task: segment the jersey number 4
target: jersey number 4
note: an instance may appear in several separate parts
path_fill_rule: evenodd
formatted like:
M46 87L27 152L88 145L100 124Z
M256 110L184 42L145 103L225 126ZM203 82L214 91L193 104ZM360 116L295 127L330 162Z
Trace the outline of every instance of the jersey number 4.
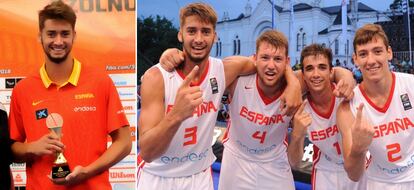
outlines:
M183 147L184 146L195 144L197 143L197 126L193 126L195 127L185 128L184 139L187 140L183 143Z
M262 132L261 131L257 131L251 136L254 138L260 140L260 144L263 144L267 133L266 131Z
M393 143L395 144L390 144L386 146L387 151L387 155L388 159L390 162L394 162L399 160L403 157L401 155L397 155L401 150L400 144L398 143Z

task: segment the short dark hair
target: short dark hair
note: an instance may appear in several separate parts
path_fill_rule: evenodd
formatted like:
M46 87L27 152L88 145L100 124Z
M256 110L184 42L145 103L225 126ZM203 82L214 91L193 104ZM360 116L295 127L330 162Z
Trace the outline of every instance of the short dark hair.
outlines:
M303 69L304 71L303 61L306 57L311 56L323 55L324 56L328 59L328 63L330 70L333 66L332 65L332 52L330 48L327 48L320 44L316 44L316 43L305 47L302 51L301 54L300 62L302 66L301 69L303 73ZM338 62L338 59L337 60Z
M44 10L39 11L38 17L39 19L39 28L40 32L44 27L44 24L47 19L55 19L62 20L66 21L70 23L72 27L72 29L75 29L76 19L76 15L74 11L71 7L60 0L58 0L49 4L42 9Z
M353 43L354 49L354 53L356 53L357 45L362 45L366 44L371 41L375 38L378 37L383 40L384 46L385 44L386 49L388 49L389 45L388 37L387 36L381 26L382 25L374 24L367 24L357 30L354 37Z
M204 3L192 3L180 9L180 27L182 27L185 23L185 18L189 17L190 16L198 16L201 20L202 21L208 24L212 24L214 29L216 28L217 19L217 15L213 8L209 5Z

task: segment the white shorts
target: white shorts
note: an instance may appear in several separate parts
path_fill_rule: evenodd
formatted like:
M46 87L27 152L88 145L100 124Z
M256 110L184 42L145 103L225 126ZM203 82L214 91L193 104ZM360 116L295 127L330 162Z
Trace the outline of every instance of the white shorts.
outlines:
M219 183L219 190L251 190L255 189L260 190L272 190L276 189L295 190L293 176L290 167L288 163L281 163L280 160L276 160L268 162L256 162L245 160L232 154L231 152L224 148L221 167Z
M347 175L346 171L329 171L318 169L316 169L312 172L314 172L312 176L312 189L315 190L333 190L331 189L340 190L366 190L366 179L365 175L361 177L361 179L357 182L355 182L349 179Z
M380 182L368 179L367 182L367 190L376 190L380 189L387 190L413 190L414 188L414 181L401 183L390 183Z
M184 177L164 177L151 174L146 172L139 168L138 171L138 180L137 178L138 183L137 190L214 190L211 167L203 171L193 175Z

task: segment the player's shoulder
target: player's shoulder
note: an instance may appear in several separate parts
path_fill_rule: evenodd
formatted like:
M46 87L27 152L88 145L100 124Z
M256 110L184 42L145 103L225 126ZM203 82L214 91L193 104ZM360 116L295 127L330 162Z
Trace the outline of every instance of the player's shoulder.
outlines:
M414 76L413 74L405 73L397 72L393 72L396 77L397 78L401 78L403 80L414 80Z
M36 86L43 85L40 75L39 75L32 74L22 79L16 78L11 80L7 80L6 78L6 85L9 85L13 86L13 91L23 91L35 88Z
M153 66L146 71L141 78L141 90L144 91L148 89L149 90L154 91L158 91L163 90L164 86L164 82L163 75L160 68Z
M217 64L222 64L224 60L223 60L219 58L211 57L210 55L209 60L210 62L214 64L219 63Z
M341 114L344 113L351 112L350 105L351 102L343 99L344 100L340 101L337 109L337 114Z
M141 81L146 83L151 82L159 82L163 80L163 78L162 74L161 69L155 66L154 66L145 71L145 72L141 78Z

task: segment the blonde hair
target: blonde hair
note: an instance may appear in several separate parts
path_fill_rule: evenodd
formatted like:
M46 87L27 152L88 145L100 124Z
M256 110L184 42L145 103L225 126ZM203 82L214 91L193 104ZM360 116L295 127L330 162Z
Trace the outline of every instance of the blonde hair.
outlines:
M284 48L286 53L286 57L288 54L288 41L284 34L278 31L274 30L269 30L267 31L266 31L262 34L259 37L256 41L256 52L258 52L260 44L261 44L264 42L266 42L270 44L276 48Z

